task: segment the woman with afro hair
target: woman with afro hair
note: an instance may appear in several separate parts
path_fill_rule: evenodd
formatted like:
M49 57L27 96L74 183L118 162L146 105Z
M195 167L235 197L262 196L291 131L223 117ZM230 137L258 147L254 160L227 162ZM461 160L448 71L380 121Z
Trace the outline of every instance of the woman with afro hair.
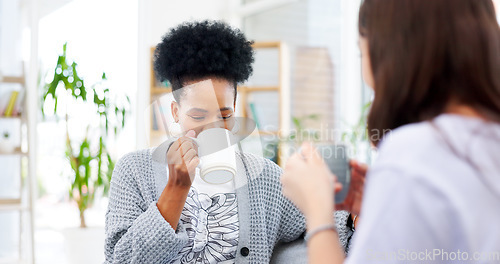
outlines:
M192 141L201 131L219 125L229 129L234 125L237 85L247 80L251 74L254 55L251 45L242 32L218 21L201 21L181 24L167 33L156 47L154 69L159 81L170 81L175 99L171 106L173 118L180 126L184 136L178 139L169 149L162 152L165 162L158 162L153 157L153 151L161 151L160 147L133 152L122 157L116 166L112 176L109 205L106 215L106 244L105 249L106 263L269 263L275 246L280 242L288 242L300 239L305 230L305 220L299 210L282 194L280 182L281 168L271 161L251 154L236 152L237 174L231 182L218 185L207 184L197 174L196 168L199 163L196 144ZM346 225L348 215L340 212L335 216L342 244L346 247L353 232ZM299 259L290 259L287 263L297 262ZM306 262L306 256L301 256L302 261Z

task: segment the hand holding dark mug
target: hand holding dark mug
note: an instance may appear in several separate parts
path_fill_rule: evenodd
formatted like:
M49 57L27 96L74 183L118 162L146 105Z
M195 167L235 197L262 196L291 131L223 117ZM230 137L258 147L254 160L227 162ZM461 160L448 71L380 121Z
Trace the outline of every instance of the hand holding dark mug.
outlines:
M359 215L361 208L362 201L364 189L365 180L368 167L366 164L363 164L353 160L350 161L351 173L351 180L347 194L345 200L341 203L336 205L337 210L345 210L350 212L354 215Z
M303 212L307 219L307 228L312 229L323 224L333 222L333 211L335 210L334 199L335 176L331 172L324 160L313 146L308 143L304 143L301 148L301 151L296 153L289 158L286 164L281 180L283 188L283 194L289 199Z
M331 173L335 175L335 197L334 195L335 204L340 204L344 202L347 196L351 180L351 169L349 161L348 152L348 146L341 144L327 144L325 145L319 145L316 149L319 154L323 159L325 163L329 168Z
M363 192L365 175L367 170L367 166L353 161L349 162L345 152L345 148L338 145L324 146L316 149L311 145L306 143L302 146L301 151L292 155L288 161L282 178L283 192L304 214L310 220L308 224L313 226L319 223L327 223L331 220L332 210L347 210L356 215L359 214ZM334 195L342 192L345 193L336 200ZM331 150L332 155L326 155L330 152L324 150ZM334 200L341 202L335 205ZM340 153L344 150L344 154Z

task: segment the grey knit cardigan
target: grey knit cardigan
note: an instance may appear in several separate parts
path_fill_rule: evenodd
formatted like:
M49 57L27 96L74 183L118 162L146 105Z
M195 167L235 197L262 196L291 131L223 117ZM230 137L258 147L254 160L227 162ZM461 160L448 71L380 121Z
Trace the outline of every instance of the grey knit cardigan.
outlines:
M111 182L109 204L106 214L105 263L139 263L143 264L170 263L189 240L185 229L180 222L176 230L164 219L157 208L156 203L167 182L167 173L165 163L153 160L152 155L154 149L146 149L127 154L119 160L115 167ZM235 178L236 186L240 186L236 191L238 202L239 231L238 252L234 263L269 263L276 244L293 241L301 237L305 230L305 219L296 207L282 195L279 177L282 173L281 168L271 161L251 154L237 153L237 168L238 174ZM352 234L346 223L348 214L344 212L336 212L336 221L341 242L345 249ZM303 263L307 263L307 256L302 256Z

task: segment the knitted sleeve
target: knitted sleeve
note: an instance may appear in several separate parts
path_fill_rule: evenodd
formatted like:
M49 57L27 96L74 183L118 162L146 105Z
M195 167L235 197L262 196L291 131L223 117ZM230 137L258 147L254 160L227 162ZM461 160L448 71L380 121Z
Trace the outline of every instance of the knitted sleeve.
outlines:
M341 245L344 249L345 254L347 255L349 250L351 238L353 234L352 228L347 225L347 224L349 216L349 212L347 211L335 211L335 221L336 227Z
M268 196L273 197L273 200L276 211L275 219L280 221L277 232L278 237L278 241L287 242L293 241L300 237L305 231L305 218L303 215L295 205L283 195L280 179L283 172L281 168L273 162L269 160L266 160L263 174L267 174L272 181L268 185L273 187L268 195Z
M144 188L145 177L152 177L152 171L146 165L145 156L132 153L125 156L118 162L114 170L111 182L109 203L106 215L105 236L105 263L170 263L178 254L181 249L187 242L187 233L180 225L176 232L158 211L155 201L145 199L140 190Z

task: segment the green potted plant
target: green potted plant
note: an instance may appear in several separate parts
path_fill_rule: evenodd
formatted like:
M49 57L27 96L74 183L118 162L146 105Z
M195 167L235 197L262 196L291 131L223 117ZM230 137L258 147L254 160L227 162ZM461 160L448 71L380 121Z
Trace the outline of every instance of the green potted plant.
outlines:
M294 128L286 135L278 137L278 139L274 141L269 142L267 146L263 149L269 153L273 153L275 159L278 159L277 155L279 155L279 164L281 165L285 164L287 158L298 150L302 143L307 141L314 142L318 142L320 139L320 131L316 129L307 128L307 122L320 120L320 115L316 114L308 114L310 115L298 116L292 116L292 121ZM265 152L264 155L270 155Z
M43 87L42 112L44 118L47 114L44 110L44 105L49 98L55 101L52 114L56 114L58 110L58 101L61 94L65 97L67 107L64 112L64 119L66 130L66 156L73 172L69 193L69 197L77 203L80 214L80 227L86 228L85 212L93 203L97 193L106 195L109 189L109 184L115 163L107 146L108 139L114 139L125 125L128 110L131 102L127 96L110 97L110 90L104 84L107 76L103 73L100 82L91 86L86 86L84 80L79 76L76 62L69 63L66 56L66 43L63 47L63 54L59 56L54 72L54 79ZM91 106L85 109L94 109L88 115L95 115L97 122L87 124L85 136L81 138L74 138L69 126L70 108L78 104L86 104ZM67 93L56 93L57 89L65 89Z
M320 135L318 129L307 129L305 123L308 121L318 121L320 117L317 113L304 116L300 117L293 116L292 121L295 127L289 136L288 140L292 142L296 143L297 147L301 145L303 142L308 141L315 142L320 140Z
M42 109L42 115L45 119L49 114L56 118L56 122L63 122L65 127L65 144L66 148L65 156L71 169L70 182L68 189L70 199L75 202L79 210L81 230L86 230L86 236L93 231L86 229L87 225L85 215L86 210L92 206L96 197L107 195L111 178L115 163L108 145L116 138L125 125L130 105L128 96L113 94L106 85L106 76L103 72L100 81L88 87L78 72L77 63L68 61L66 54L66 44L64 44L62 54L58 58L56 68L52 71L54 79L43 86ZM73 254L92 255L76 246L76 251L69 249L72 259L79 259ZM79 111L84 113L84 118L75 116ZM74 238L75 242L83 244L80 238Z

